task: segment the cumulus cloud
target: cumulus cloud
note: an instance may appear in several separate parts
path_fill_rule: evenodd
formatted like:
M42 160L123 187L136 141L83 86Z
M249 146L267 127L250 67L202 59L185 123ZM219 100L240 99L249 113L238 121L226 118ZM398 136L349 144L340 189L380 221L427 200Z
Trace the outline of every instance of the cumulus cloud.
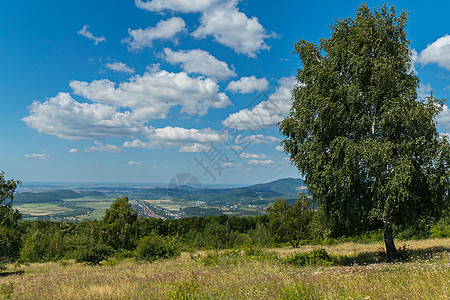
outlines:
M236 143L239 144L271 144L282 141L278 138L272 136L256 135L251 135L249 136L238 136L236 139Z
M226 89L234 92L234 93L238 92L241 94L248 94L252 93L256 91L262 91L267 89L269 85L269 83L266 78L263 78L259 79L254 76L249 76L251 77L243 77L241 78L237 81L231 81L228 85Z
M181 12L186 13L190 13L201 12L206 10L215 4L224 1L222 0L192 0L188 1L184 0L153 0L149 1L135 0L135 5L139 8L151 11L156 12L167 10Z
M28 158L37 159L39 159L44 160L49 158L49 155L45 153L36 153L32 154L25 154L24 156Z
M283 146L279 145L278 146L277 145L275 149L280 152L283 152L284 150Z
M186 152L197 153L208 150L210 147L210 145L206 145L197 143L190 143L192 144L187 144L180 147L179 150L181 152Z
M437 119L438 123L439 126L443 128L446 132L448 135L450 132L450 110L448 106L446 105L444 105L443 110Z
M281 121L286 117L290 110L292 103L291 99L292 95L292 90L296 82L295 77L284 77L279 80L279 85L276 89L275 92L268 96L267 100L263 101L256 106L250 109L244 109L236 113L230 114L223 122L224 126L241 130L247 130L259 129L269 127L274 127L277 123Z
M130 161L129 160L128 165L143 165L141 164L143 163L134 161Z
M265 159L269 157L265 154L257 154L247 153L245 152L241 154L240 155L241 158L256 159Z
M422 83L420 83L419 86L418 90L417 88L418 97L422 99L424 99L429 96L430 96L431 92L432 92L432 88L430 84L429 83L426 85Z
M155 0L149 1L135 0L135 4L139 8L155 12L169 11L187 13L201 13L200 20L200 26L191 34L197 38L205 38L211 35L218 42L233 49L238 53L242 53L251 57L255 57L258 52L262 50L268 50L269 46L265 43L265 39L275 36L267 32L256 17L249 17L238 9L238 0L193 0L189 1L179 0Z
M159 21L155 27L149 27L145 29L139 29L135 30L129 29L128 32L130 36L122 41L129 44L129 51L138 50L147 47L151 47L154 40L161 39L167 39L165 40L173 39L177 34L182 32L186 30L186 25L183 19L179 17L172 17L171 19Z
M95 45L97 45L101 42L107 41L106 40L106 38L102 36L100 37L96 37L87 29L91 26L87 25L84 25L82 29L77 32L78 34L83 36L91 40L93 40Z
M227 168L232 167L240 167L243 165L241 164L230 162L225 162L223 165L223 167Z
M133 136L147 134L150 129L134 119L129 112L120 112L115 108L109 105L95 103L91 104L87 103L80 103L76 101L67 93L59 93L56 97L52 97L43 103L36 101L28 107L29 115L22 119L29 127L36 130L41 133L52 135L65 139L74 140L96 138L101 138L111 136Z
M134 68L132 68L121 62L117 62L113 63L108 63L104 66L107 68L114 71L119 72L129 73L130 74L135 72Z
M253 165L260 165L267 166L274 165L274 162L270 159L264 160L260 160L252 159L248 161L248 164Z
M73 154L78 152L78 149L74 148L71 148L68 152L68 153Z
M450 35L445 35L434 42L428 45L427 48L421 51L416 60L418 62L424 65L432 63L437 63L441 67L445 68L450 71Z
M105 145L99 142L95 141L94 142L96 146L90 147L85 148L84 151L87 152L96 152L96 151L100 152L104 152L117 153L121 151L121 150L118 146L114 145L108 144Z
M96 80L90 83L77 81L72 81L70 84L75 93L95 102L130 108L133 110L133 116L140 120L144 119L165 118L171 107L179 105L182 107L181 112L193 115L197 114L202 115L206 114L210 108L223 108L231 104L230 100L225 93L220 93L218 84L214 81L208 78L193 78L189 76L184 72L176 73L172 73L165 71L160 71L156 72L146 72L142 76L138 75L132 77L129 81L120 83L117 89L114 83L106 79L100 80Z
M155 129L153 133L148 136L148 141L144 142L138 138L131 141L126 141L123 145L123 147L130 148L143 148L158 149L176 147L180 147L180 152L200 152L208 148L211 143L221 143L225 137L224 133L219 132L208 128L202 129L191 129L167 126L167 127Z
M235 72L229 68L227 63L218 60L213 56L209 53L203 50L198 49L190 50L181 50L175 52L168 48L164 48L165 57L166 61L172 64L181 64L183 69L187 73L192 73L201 74L212 78L216 80L225 80L231 77L236 76Z
M252 58L256 57L257 52L261 50L268 50L269 46L263 41L271 36L264 28L256 17L249 18L237 8L237 0L231 0L214 6L209 9L204 10L200 20L200 26L191 34L197 38L204 38L208 36L213 36L216 41L235 50L235 52L245 54Z

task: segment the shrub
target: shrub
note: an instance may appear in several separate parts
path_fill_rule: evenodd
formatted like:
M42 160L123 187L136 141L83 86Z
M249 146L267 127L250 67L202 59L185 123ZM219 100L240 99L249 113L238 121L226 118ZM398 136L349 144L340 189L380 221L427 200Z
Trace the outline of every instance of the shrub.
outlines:
M139 240L138 245L135 251L135 256L140 259L151 261L161 258L169 258L181 255L180 254L180 250L177 243L175 239L170 239L160 236L153 232L148 236L144 237Z
M111 256L114 252L113 248L109 246L101 244L97 244L99 245L92 246L92 247L80 248L77 253L76 262L83 263L85 263L89 265L96 265L100 264L100 262L106 259Z
M450 237L450 215L443 218L436 224L432 226L430 230L431 236L431 237L436 238L446 238Z
M323 249L318 249L305 253L297 253L289 256L283 260L284 263L298 266L313 265L321 265L325 266L334 264L335 259L331 256Z
M253 248L248 248L244 250L244 256L252 260L261 261L269 261L274 262L274 263L279 261L279 256L276 252L272 251L269 251L265 249L259 248L255 248L251 247Z

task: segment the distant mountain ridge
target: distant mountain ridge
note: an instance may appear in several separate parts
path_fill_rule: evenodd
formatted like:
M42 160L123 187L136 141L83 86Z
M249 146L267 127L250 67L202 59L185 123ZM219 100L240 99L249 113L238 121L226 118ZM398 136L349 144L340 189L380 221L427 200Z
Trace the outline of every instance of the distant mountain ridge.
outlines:
M283 178L271 182L252 185L246 187L228 188L205 188L197 194L199 200L209 203L222 203L225 198L227 202L245 203L250 204L259 201L270 203L277 197L283 198L291 202L296 200L299 192L306 191L306 186L304 180L297 178ZM150 188L120 187L108 188L96 187L95 190L77 189L57 189L48 191L15 193L14 204L22 204L42 202L61 202L65 199L74 199L92 196L104 196L114 190L114 194L121 195L129 195L137 199L148 199L151 195L161 197L168 196L170 197L174 196L173 189L165 188ZM181 196L191 193L191 188L187 185L176 187L176 192ZM198 186L193 188L198 190Z
M262 191L272 191L280 193L295 193L305 189L301 187L306 187L304 180L297 178L283 178L267 183L256 184L245 188L248 189Z

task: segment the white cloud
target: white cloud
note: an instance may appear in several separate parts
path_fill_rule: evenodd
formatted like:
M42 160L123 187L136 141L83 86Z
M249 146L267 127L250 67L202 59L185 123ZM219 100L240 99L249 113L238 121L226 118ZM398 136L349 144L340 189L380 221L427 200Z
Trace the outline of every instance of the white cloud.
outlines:
M422 99L425 99L428 95L429 97L432 91L432 88L430 84L425 85L422 83L420 83L419 86L418 90L417 88L418 97Z
M96 138L100 138L112 136L132 136L148 134L151 129L143 125L143 123L135 120L129 112L120 112L115 108L111 106L97 103L90 104L77 102L68 93L59 93L56 97L52 97L43 103L36 101L28 107L29 115L22 119L29 127L38 131L38 132L59 137L59 138L73 140Z
M203 50L198 49L190 50L181 50L175 52L168 48L164 48L165 57L166 61L172 64L177 64L181 63L184 71L188 73L195 73L204 75L212 78L216 80L225 80L231 77L236 76L235 72L229 68L227 63L218 60L213 56L209 53Z
M183 19L179 17L173 17L167 20L163 20L157 23L156 27L149 27L145 29L139 29L135 30L129 29L128 32L130 36L122 41L129 44L129 50L138 50L147 47L151 47L154 40L161 39L173 39L177 34L182 32L186 30L186 25Z
M239 144L270 144L281 141L280 139L272 136L256 135L252 135L248 136L238 136L236 139L236 143Z
M262 165L267 166L274 165L274 163L271 159L263 160L259 160L253 159L248 161L248 164L253 165Z
M143 165L141 164L143 163L134 161L130 161L129 160L128 165Z
M107 68L114 71L119 72L129 73L130 74L135 72L134 68L132 68L121 62L117 62L113 63L108 63L104 66Z
M279 145L278 146L277 145L275 149L280 152L283 152L284 150L283 146Z
M279 80L279 85L273 94L269 95L268 99L262 102L250 109L244 109L236 113L231 114L223 121L223 125L227 127L242 130L249 129L247 130L259 129L267 127L274 127L276 124L284 119L290 111L292 103L291 96L292 98L292 90L297 80L293 77L284 77Z
M265 159L269 157L265 154L257 154L247 153L245 152L241 154L240 155L241 158L256 159Z
M100 80L96 80L90 83L77 81L72 81L70 84L75 93L95 102L113 105L119 107L127 107L133 109L133 117L140 120L146 120L156 118L165 118L171 107L179 105L182 106L181 112L193 115L197 114L202 115L206 114L209 108L223 108L231 104L230 100L225 93L219 93L219 87L216 82L208 78L193 78L189 76L184 72L176 73L172 73L165 71L160 71L156 72L146 72L142 75L137 75L133 77L127 82L123 82L116 88L114 83L106 79Z
M139 8L155 12L163 11L168 10L186 13L202 12L209 8L213 5L217 3L224 1L222 0L188 0L190 1L182 0L155 0L149 1L135 0L135 5Z
M179 150L181 152L187 152L196 153L208 150L210 147L210 145L206 145L197 143L190 143L192 144L187 144L180 147Z
M227 149L236 150L241 150L242 148L241 146L237 145L227 145L225 146Z
M204 10L200 20L201 25L191 34L197 38L204 38L208 36L213 36L216 41L235 50L235 52L245 54L251 57L256 57L256 53L261 50L268 50L269 47L264 40L271 37L259 22L256 17L249 18L237 8L237 0L231 0L214 6L209 9Z
M159 149L176 147L180 147L179 152L200 152L203 150L208 148L210 143L220 143L227 138L223 133L208 128L204 129L189 129L178 127L167 126L167 127L155 129L153 133L148 136L148 142L144 142L138 138L131 141L126 141L123 145L123 147L130 148L142 148Z
M73 154L78 152L78 149L74 148L72 148L67 152Z
M95 45L97 45L101 42L107 41L106 40L106 38L102 36L100 37L96 37L87 29L91 26L87 25L84 25L82 29L77 32L78 34L83 36L91 40L93 40Z
M412 72L417 73L415 67L416 64L418 59L418 54L416 50L415 49L411 49L410 55L411 59L411 64L410 71L414 71Z
M121 151L121 149L117 146L108 144L104 145L102 143L95 141L94 142L96 146L90 147L84 149L85 152L93 152L97 151L100 152L104 152L117 153Z
M446 105L444 105L443 110L437 119L438 123L438 125L446 130L446 133L449 134L450 132L450 110L448 106Z
M45 153L41 153L39 154L36 153L32 154L25 154L24 156L28 158L37 159L45 160L45 159L49 158L49 155Z
M266 78L263 78L259 79L254 76L249 76L251 77L243 77L241 78L237 81L231 81L228 85L226 89L229 90L233 91L234 93L238 92L242 94L248 94L252 93L256 91L262 91L267 89L269 85L269 83Z
M227 168L230 167L241 167L242 165L243 164L238 164L231 162L227 162L223 164L223 167Z
M424 65L432 63L437 63L441 67L443 67L450 71L450 35L445 35L434 42L428 45L427 48L421 51L416 61Z

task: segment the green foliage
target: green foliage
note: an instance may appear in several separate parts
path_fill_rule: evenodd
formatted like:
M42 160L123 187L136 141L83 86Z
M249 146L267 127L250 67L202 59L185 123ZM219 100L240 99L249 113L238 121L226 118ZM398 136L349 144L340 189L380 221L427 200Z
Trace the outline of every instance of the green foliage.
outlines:
M131 250L135 248L137 243L137 212L132 209L127 196L117 198L106 211L104 216L101 221L102 225L101 238L101 242L112 247L117 250L120 249L124 249Z
M310 252L304 253L297 253L289 256L282 260L285 264L295 265L298 266L317 265L326 266L334 264L335 259L328 254L325 249L317 249Z
M18 222L22 215L17 210L12 207L12 203L15 190L20 183L19 181L5 179L4 172L0 172L0 177L0 263L17 258L20 250L20 232L18 228Z
M159 236L153 232L148 236L146 236L140 239L135 252L135 256L140 259L151 261L162 258L170 258L175 257L180 255L180 250L176 239L172 239Z
M194 260L199 261L204 265L207 266L234 265L245 262L250 261L265 261L273 263L276 263L280 261L279 255L275 252L260 248L246 248L244 251L236 249L220 251L208 252L204 255L199 255L197 256L193 255L190 257Z
M11 299L13 297L14 291L14 282L5 282L0 285L0 294L3 298L7 299Z
M238 250L234 249L232 250L226 250L218 252L219 251L212 252L208 252L205 256L201 256L194 259L198 259L202 262L201 263L207 266L230 265L235 265L242 261L242 255L241 250Z
M449 238L450 236L450 213L448 213L442 218L434 225L430 228L431 237L436 238Z
M289 241L294 248L298 246L301 240L310 239L311 237L309 227L313 218L313 212L311 208L311 202L309 201L304 193L300 193L299 198L294 205L290 205L286 200L278 199L267 208L269 220L270 220L270 227L274 236L277 241L284 242Z
M90 247L85 247L77 249L77 253L76 262L81 263L85 263L89 265L99 265L102 261L107 259L107 258L111 257L114 252L113 248L109 246L101 244L100 244Z
M297 79L302 83L293 90L293 104L290 114L280 123L280 131L285 138L282 143L293 164L305 175L307 184L315 202L324 209L335 235L359 233L385 225L386 249L394 255L395 249L392 238L392 224L412 224L421 216L439 217L442 207L448 206L448 193L450 185L450 146L448 140L436 131L436 117L442 110L444 103L431 95L425 99L419 99L417 93L419 80L411 68L411 55L405 31L407 12L397 15L393 7L388 9L385 5L372 11L365 3L357 9L356 17L336 21L332 26L332 33L329 39L321 39L318 45L302 40L295 45L295 53L299 55L302 67L298 69Z

